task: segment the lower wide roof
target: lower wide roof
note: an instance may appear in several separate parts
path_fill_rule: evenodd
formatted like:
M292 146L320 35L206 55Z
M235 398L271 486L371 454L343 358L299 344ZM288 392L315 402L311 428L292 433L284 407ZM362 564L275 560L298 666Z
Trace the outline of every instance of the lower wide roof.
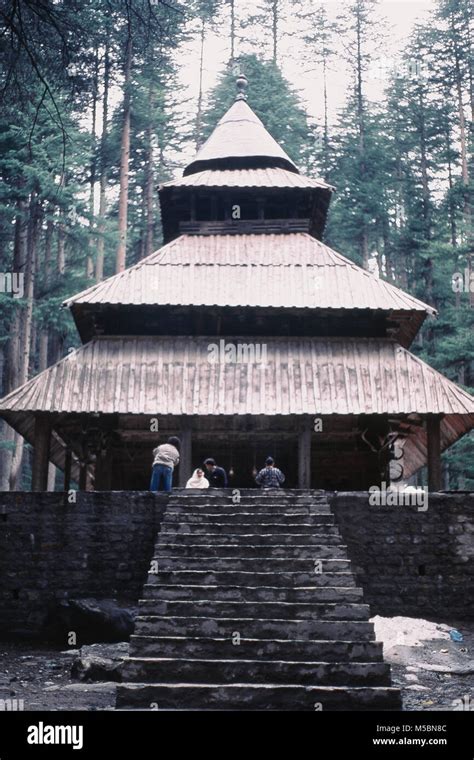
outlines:
M441 437L443 450L474 427L474 398L462 389L395 342L387 339L297 338L225 338L100 337L84 345L0 400L0 414L24 436L31 440L34 412L151 415L349 415L372 414L405 415L442 414ZM407 441L404 451L411 451L412 472L426 462L425 432L420 428L412 440ZM227 363L234 345L237 361Z

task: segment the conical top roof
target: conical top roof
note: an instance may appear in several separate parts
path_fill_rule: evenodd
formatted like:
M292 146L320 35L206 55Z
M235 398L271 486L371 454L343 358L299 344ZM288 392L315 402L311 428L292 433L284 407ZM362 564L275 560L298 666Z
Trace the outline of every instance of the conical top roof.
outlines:
M280 167L293 172L300 173L294 163L266 129L261 121L247 103L243 94L239 93L236 100L219 122L210 136L184 171L184 176L208 169L231 169Z

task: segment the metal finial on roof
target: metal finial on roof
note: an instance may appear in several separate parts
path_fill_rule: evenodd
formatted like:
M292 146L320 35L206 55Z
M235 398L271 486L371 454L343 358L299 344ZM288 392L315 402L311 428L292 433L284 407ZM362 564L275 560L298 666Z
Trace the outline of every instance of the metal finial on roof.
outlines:
M236 80L236 83L238 91L235 100L247 100L246 90L248 85L248 81L244 74L239 74Z

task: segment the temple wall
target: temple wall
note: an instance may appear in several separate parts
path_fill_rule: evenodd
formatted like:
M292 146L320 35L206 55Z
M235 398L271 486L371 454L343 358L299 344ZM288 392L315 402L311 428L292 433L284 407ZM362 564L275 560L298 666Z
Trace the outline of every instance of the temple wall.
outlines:
M413 506L369 506L367 493L355 492L340 492L331 496L331 504L349 553L358 582L364 589L366 600L371 606L373 614L445 618L474 619L474 493L429 494L427 511L419 511Z
M0 493L0 632L23 628L37 629L49 604L68 595L72 597L116 598L136 603L146 578L155 538L167 498L145 492L113 492L77 493L77 504L65 504L62 493L21 493ZM474 494L430 494L427 512L416 511L416 507L369 507L367 492L330 492L329 496L353 564L359 584L363 586L373 614L422 616L453 620L474 617Z
M76 504L65 504L63 493L0 493L0 631L28 628L35 630L39 627L51 602L64 598L67 594L72 597L116 598L125 602L136 602L145 581L161 516L166 499L148 492L78 492Z

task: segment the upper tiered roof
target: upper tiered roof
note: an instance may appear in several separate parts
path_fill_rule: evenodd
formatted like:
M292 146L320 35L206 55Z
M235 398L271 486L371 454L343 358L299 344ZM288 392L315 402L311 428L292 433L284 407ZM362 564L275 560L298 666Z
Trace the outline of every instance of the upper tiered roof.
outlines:
M299 173L297 167L282 148L269 133L265 128L263 124L246 102L245 90L247 83L246 78L242 76L237 79L239 92L234 103L220 120L210 136L201 148L193 160L184 170L184 177L206 169L227 168L280 167L292 172Z
M163 184L160 189L165 245L139 263L68 299L65 304L71 308L82 338L87 341L96 334L131 333L140 328L142 310L147 309L146 328L149 334L166 334L166 316L187 314L189 323L195 320L196 309L211 309L220 314L225 310L229 330L265 312L270 315L277 310L296 313L304 320L318 318L319 324L307 328L323 334L326 317L339 319L338 325L326 330L345 335L389 335L408 347L427 315L436 313L431 307L360 267L322 243L320 239L332 188L323 181L302 176L293 162L268 132L246 102L246 79L241 76L237 81L239 92L234 103L220 121L208 140L185 170L182 178ZM241 204L246 213L236 221L228 216L233 203Z
M333 191L332 187L322 180L308 177L285 169L274 167L270 168L230 169L207 169L172 180L162 184L159 189L188 187L217 188L276 188L289 189L297 188L302 189L315 188Z
M321 240L333 188L323 180L303 176L293 161L271 135L246 101L245 89L247 84L245 77L240 76L237 81L239 92L234 102L218 123L208 139L184 170L182 177L162 184L159 189L164 241L168 242L184 231L189 231L189 224L195 224L202 232L207 222L218 222L224 228L231 206L238 203L243 209L242 220L248 224L251 219L273 220L274 227L279 225L275 220L293 218L300 228Z

